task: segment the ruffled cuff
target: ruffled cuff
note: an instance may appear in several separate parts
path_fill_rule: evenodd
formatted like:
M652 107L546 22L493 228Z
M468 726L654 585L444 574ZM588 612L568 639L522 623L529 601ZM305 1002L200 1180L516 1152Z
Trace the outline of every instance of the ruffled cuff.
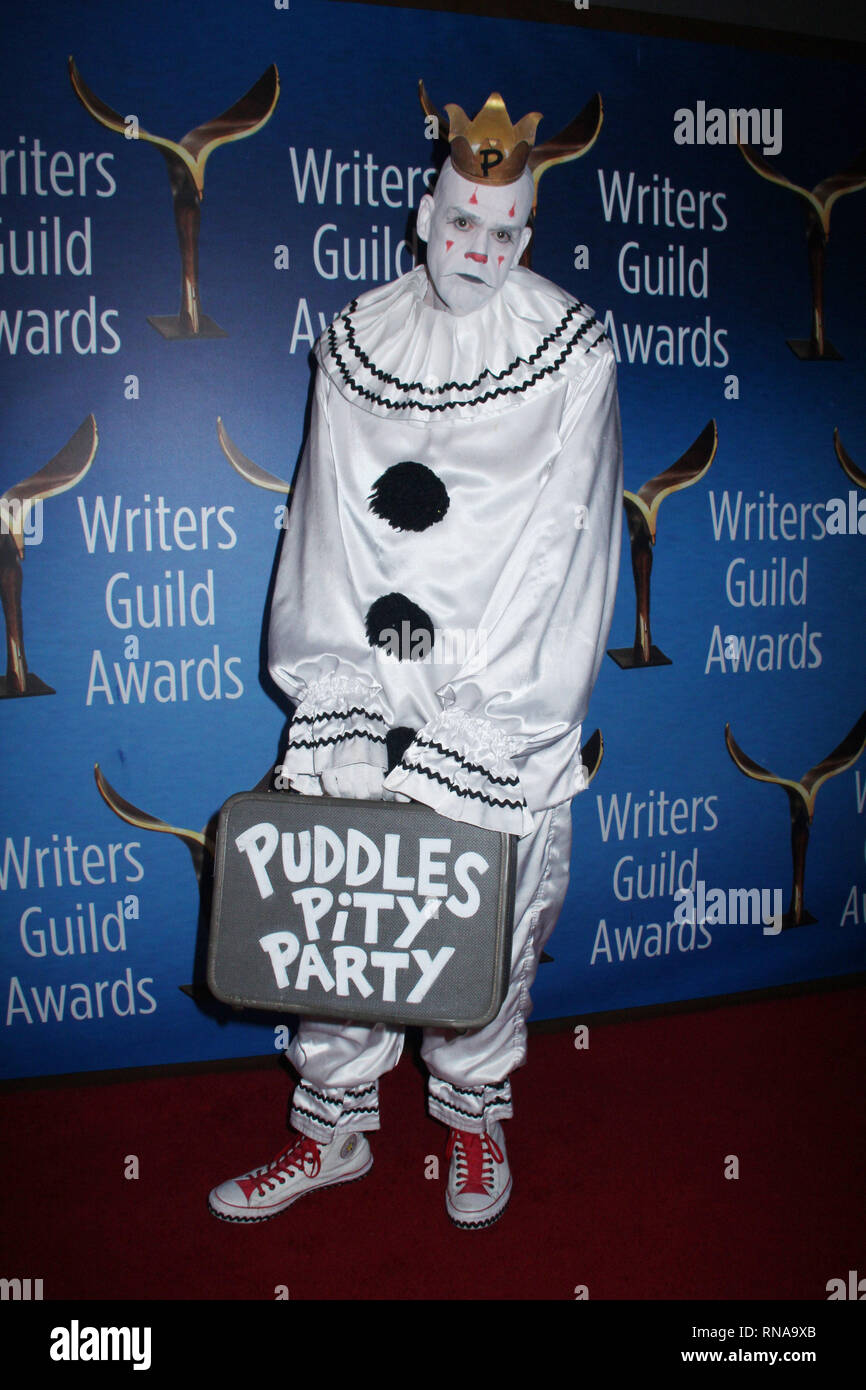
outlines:
M387 769L386 739L388 719L380 688L357 679L329 676L308 685L290 726L288 744L283 761L283 775L295 789L301 792L317 790L320 772L333 768L362 763Z
M522 836L532 831L533 823L512 758L521 741L504 734L493 722L452 708L443 712L421 729L385 782L386 789L404 794L431 807L443 816L487 828Z

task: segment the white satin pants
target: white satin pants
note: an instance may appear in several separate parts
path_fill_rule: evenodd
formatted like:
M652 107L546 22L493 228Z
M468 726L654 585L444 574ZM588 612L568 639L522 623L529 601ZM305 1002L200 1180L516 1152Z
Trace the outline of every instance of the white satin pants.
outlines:
M513 1112L509 1074L526 1061L527 1021L531 1008L530 991L544 946L556 924L568 885L571 842L570 801L533 815L534 829L518 841L511 975L506 996L498 1015L484 1027L462 1031L425 1028L421 1053L429 1072L429 1108L431 1115L454 1128L483 1133L493 1121L511 1118ZM378 1079L397 1064L403 1048L404 1029L385 1024L365 1025L303 1018L287 1054L301 1078L293 1097L290 1119L293 1128L320 1142L330 1142L339 1131L379 1129Z

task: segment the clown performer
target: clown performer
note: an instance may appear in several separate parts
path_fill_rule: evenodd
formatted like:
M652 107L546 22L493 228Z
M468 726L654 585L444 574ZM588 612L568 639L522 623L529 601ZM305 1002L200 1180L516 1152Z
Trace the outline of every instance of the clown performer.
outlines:
M438 114L451 148L434 188L418 204L417 231L427 245L426 264L355 299L319 340L311 431L300 467L275 588L270 629L270 673L296 704L283 766L285 783L306 794L416 800L451 818L519 836L510 982L500 1011L489 1025L465 1031L425 1028L421 1053L429 1073L429 1113L449 1128L446 1212L459 1227L489 1227L505 1210L513 1188L501 1122L512 1116L511 1072L525 1062L531 984L567 891L571 846L570 799L588 783L580 755L581 730L610 627L619 565L622 469L614 353L590 308L518 263L531 237L530 220L540 170L589 146L562 142L586 113L547 145L535 147L538 112L512 125L501 97L494 92L473 122L453 103ZM403 1029L303 1018L287 1054L300 1077L291 1107L292 1141L270 1163L213 1189L208 1206L224 1220L256 1223L278 1214L309 1191L363 1177L373 1163L366 1132L379 1129L378 1082L402 1055ZM434 112L421 84L422 107Z

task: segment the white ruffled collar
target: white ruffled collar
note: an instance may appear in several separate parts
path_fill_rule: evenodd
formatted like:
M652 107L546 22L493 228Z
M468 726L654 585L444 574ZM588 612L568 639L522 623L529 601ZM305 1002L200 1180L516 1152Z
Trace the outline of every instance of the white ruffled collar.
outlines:
M425 269L420 266L394 282L371 290L350 304L321 337L315 350L319 363L343 395L371 413L382 417L427 421L438 416L493 415L521 404L528 394L551 390L567 376L584 373L604 330L590 309L550 282L523 267L512 270L501 291L480 309L457 317L423 302L428 283Z

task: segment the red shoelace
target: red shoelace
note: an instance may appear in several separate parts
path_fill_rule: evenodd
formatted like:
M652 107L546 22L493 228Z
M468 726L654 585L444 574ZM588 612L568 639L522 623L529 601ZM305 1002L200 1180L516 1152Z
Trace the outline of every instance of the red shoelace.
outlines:
M304 1135L299 1135L293 1142L278 1154L258 1177L251 1177L240 1181L239 1185L248 1197L255 1190L262 1196L284 1174L288 1175L296 1171L303 1172L309 1177L316 1177L321 1167L321 1157L318 1145L315 1141Z
M458 1189L461 1194L468 1193L491 1194L493 1179L493 1162L502 1163L505 1158L500 1148L488 1133L476 1133L451 1129L445 1158L450 1162L453 1152L457 1150L457 1173Z

